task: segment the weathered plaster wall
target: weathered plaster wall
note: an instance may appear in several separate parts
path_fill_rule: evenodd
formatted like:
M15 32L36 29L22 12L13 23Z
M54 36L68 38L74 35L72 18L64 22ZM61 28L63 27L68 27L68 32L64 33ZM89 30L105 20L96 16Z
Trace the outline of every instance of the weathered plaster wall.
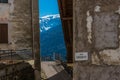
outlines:
M119 0L88 0L74 0L74 6L73 4L74 10L74 17L73 15L74 21L74 46L75 44L74 53L79 52L88 52L89 58L88 60L84 61L75 62L74 71L74 80L119 80L119 77L116 76L120 76L119 72L120 66L120 43L120 2ZM117 69L116 67L117 65Z
M9 17L10 13L9 15L10 9L10 4L8 3L9 4L0 3L0 24L7 23L9 26L8 22L9 23L8 19L9 21ZM0 44L0 48L3 49L8 48L8 44ZM11 34L8 30L9 35L8 33L8 36L11 36ZM9 41L12 39L9 37L8 40ZM11 27L8 27L8 29L11 29Z
M0 48L3 49L21 49L30 48L32 43L32 36L31 25L32 27L31 20L32 19L31 16L32 15L31 11L32 7L31 9L31 0L7 0L10 2L8 3L0 3L0 23L7 23L8 25L8 42L10 43L6 44L0 44Z
M91 66L90 65L86 66L81 65L81 67L80 65L78 69L77 69L79 73L79 75L77 72L75 76L74 74L74 80L119 80L120 78L120 66L99 66L95 65Z

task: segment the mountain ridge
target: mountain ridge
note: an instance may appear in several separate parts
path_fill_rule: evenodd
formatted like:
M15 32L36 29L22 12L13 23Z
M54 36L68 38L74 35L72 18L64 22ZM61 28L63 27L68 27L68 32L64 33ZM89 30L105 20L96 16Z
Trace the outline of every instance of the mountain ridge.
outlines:
M66 49L65 45L63 32L62 30L62 26L60 18L60 16L56 15L52 15L48 16L49 15L42 17L40 23L41 21L40 28L41 32L40 37L41 40L40 41L41 45L40 43L41 50L41 54L43 58L45 56L49 56L53 57L53 54L56 53L60 54L62 58L62 60L65 60L66 56Z
M48 30L55 26L59 25L61 23L60 16L59 14L54 14L56 15L48 15L41 17L40 18L40 22L39 20L40 24L40 32L43 32ZM41 28L41 26L42 26L42 27Z

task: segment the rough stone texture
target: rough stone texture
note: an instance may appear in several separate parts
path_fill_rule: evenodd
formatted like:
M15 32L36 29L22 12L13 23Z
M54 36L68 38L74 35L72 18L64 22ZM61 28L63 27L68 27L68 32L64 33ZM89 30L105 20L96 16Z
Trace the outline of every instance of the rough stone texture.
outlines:
M119 15L117 15L114 13L98 13L100 14L95 14L94 18L93 27L94 38L95 44L95 48L98 50L102 50L108 48L117 48L119 46L118 41L119 43L118 39L119 41L118 34L118 24L119 20L118 22L119 18Z
M0 3L0 23L7 23L8 25L8 34L9 32L8 36L9 36L8 40L8 44L0 44L0 49L6 49L4 50L13 49L26 49L31 48L29 49L33 48L34 49L33 52L35 60L35 67L34 65L35 71L35 80L40 80L40 48L39 31L39 19L38 4L38 0L8 0L9 3ZM34 44L33 46L32 42L34 39ZM34 34L32 34L32 31L34 31ZM1 21L2 20L4 21ZM32 28L33 27L35 28ZM33 29L35 30L32 30ZM32 38L33 36L33 39Z
M32 24L31 18L32 20L31 16L32 14L31 7L31 3L30 5L31 1L32 0L15 0L13 1L14 9L10 16L11 20L10 21L13 26L13 31L14 31L12 36L13 40L12 40L14 44L15 41L15 46L20 49L21 48L25 48L29 47L32 43L32 35L31 30L32 32L31 25L32 27L31 22Z
M97 66L93 65L89 66L88 65L84 66L79 66L78 70L80 73L81 74L77 74L73 76L77 78L73 80L119 80L120 78L120 66Z
M32 27L31 22L32 24L31 18L32 20L31 15L32 15L31 8L31 0L8 0L8 3L0 3L0 23L4 23L8 24L8 44L0 44L0 48L3 49L20 49L31 48L32 40L31 25Z
M89 60L76 62L74 64L74 80L119 80L120 61L120 38L119 40L120 32L120 13L119 15L120 11L120 1L118 0L88 0L74 0L74 5L73 3L74 11L73 21L74 27L73 26L74 33L73 31L74 37L73 41L74 45L74 54L77 52L88 52L89 54ZM89 26L86 24L90 23L91 33L88 32ZM93 18L93 21L88 20L87 19L90 15L91 19L92 20ZM88 36L91 41L91 44L90 41L89 43ZM89 34L93 36L89 37ZM89 15L87 14L89 11Z
M108 49L101 51L99 52L101 53L99 53L101 57L103 60L103 62L107 63L109 65L114 65L112 64L116 65L120 65L120 47L116 49Z

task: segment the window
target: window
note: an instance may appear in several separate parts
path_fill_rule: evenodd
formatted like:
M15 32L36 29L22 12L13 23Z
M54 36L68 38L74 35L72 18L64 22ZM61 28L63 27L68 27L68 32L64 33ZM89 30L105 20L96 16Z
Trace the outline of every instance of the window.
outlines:
M8 25L6 24L0 24L0 43L8 43Z
M8 0L0 0L0 3L8 3Z

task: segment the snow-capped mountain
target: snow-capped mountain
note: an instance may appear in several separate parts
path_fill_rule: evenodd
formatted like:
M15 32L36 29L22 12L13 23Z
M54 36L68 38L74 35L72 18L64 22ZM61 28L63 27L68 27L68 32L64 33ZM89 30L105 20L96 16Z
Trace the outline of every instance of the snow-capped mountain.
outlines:
M62 26L60 18L61 17L57 14L58 15L48 15L40 18L40 32L41 30L40 39L41 55L42 57L47 56L53 56L53 53L60 53L63 59L64 60L65 60L66 54L66 49L64 41L63 31L62 30Z
M40 32L43 32L48 30L52 28L53 27L57 26L57 25L61 24L60 15L58 14L54 14L56 15L49 15L41 17L40 18Z

